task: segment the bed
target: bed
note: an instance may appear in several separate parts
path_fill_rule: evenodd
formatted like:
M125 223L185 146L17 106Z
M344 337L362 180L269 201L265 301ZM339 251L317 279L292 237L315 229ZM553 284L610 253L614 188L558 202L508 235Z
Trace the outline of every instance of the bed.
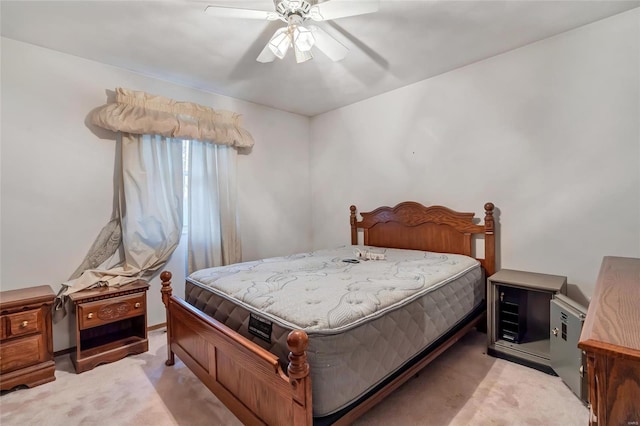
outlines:
M472 213L462 213L440 206L427 207L415 202L405 202L392 207L381 207L358 217L356 207L350 206L351 246L262 260L195 272L187 280L184 300L172 295L170 272L161 273L163 301L167 310L168 365L174 365L176 354L216 396L245 424L303 425L349 424L420 370L472 328L485 324L485 277L495 272L495 228L492 203L485 203L484 224L479 224ZM474 237L484 238L484 258L476 258Z

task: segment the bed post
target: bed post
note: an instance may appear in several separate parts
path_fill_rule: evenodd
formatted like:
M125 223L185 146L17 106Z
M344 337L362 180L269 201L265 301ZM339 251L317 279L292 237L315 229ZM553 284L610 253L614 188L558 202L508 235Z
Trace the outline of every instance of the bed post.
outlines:
M351 236L351 244L356 246L358 242L357 237L357 229L356 210L356 206L351 204L350 209L350 214Z
M485 268L487 273L487 277L494 274L496 271L495 246L495 227L493 214L494 208L494 203L488 202L484 205L485 211L485 216L484 220L485 226Z
M312 404L311 381L309 375L310 368L307 359L306 351L308 344L308 336L303 330L292 330L287 337L287 346L290 352L288 357L289 362L287 369L290 383L294 392L294 401L298 406L294 407L293 420L293 425L306 425L311 426L313 423Z
M173 352L171 348L171 337L172 333L171 328L171 318L169 310L169 304L172 293L171 283L172 273L168 271L163 271L160 276L162 283L161 293L162 295L162 300L165 306L166 312L167 345L167 361L164 363L168 366L174 365L175 361L175 357Z

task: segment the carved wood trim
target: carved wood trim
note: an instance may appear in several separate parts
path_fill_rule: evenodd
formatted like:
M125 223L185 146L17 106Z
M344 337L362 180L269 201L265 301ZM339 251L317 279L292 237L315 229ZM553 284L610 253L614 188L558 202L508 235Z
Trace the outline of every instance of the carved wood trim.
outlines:
M131 305L127 302L117 302L102 306L98 311L97 316L99 319L107 321L119 318L126 315L131 309Z
M408 248L422 250L463 254L472 257L474 236L484 236L485 246L485 259L478 258L488 275L495 273L495 237L494 204L489 202L485 203L484 225L475 223L475 213L458 212L443 206L427 206L408 200L393 207L384 206L369 212L360 213L362 220L357 222L356 206L350 206L351 243L358 244L358 229L363 229L363 244L367 245L400 248Z
M463 213L454 211L446 207L440 206L434 206L426 207L419 203L409 201L398 204L394 207L381 207L374 210L375 211L361 213L363 220L357 223L358 227L363 228L370 228L379 223L384 223L393 221L409 227L417 226L426 223L432 223L449 225L459 232L484 233L484 227L473 223L474 213Z
M167 360L164 364L168 366L174 365L175 361L175 356L171 346L172 342L172 328L170 310L170 301L172 294L172 289L171 285L172 273L168 271L163 271L160 276L161 280L161 295L163 303L165 306L166 317L167 333Z

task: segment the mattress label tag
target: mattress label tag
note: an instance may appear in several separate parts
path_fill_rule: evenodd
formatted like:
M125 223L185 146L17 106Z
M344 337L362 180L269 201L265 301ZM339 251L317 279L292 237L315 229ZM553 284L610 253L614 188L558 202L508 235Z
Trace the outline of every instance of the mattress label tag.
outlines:
M252 334L264 340L269 343L271 343L272 322L251 313L249 322L248 331Z

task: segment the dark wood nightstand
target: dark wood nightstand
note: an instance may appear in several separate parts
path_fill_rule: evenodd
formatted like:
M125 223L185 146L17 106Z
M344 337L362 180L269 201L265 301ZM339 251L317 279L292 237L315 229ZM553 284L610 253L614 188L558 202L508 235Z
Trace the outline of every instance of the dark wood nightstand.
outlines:
M31 387L55 380L55 364L53 358L52 323L52 316L51 311L55 296L50 286L40 286L0 292L0 390L8 390L20 385Z
M69 295L76 313L76 352L70 356L77 373L90 370L100 364L116 361L132 354L142 353L148 351L146 303L146 292L149 286L147 282L139 280L121 287L103 287L76 292Z

